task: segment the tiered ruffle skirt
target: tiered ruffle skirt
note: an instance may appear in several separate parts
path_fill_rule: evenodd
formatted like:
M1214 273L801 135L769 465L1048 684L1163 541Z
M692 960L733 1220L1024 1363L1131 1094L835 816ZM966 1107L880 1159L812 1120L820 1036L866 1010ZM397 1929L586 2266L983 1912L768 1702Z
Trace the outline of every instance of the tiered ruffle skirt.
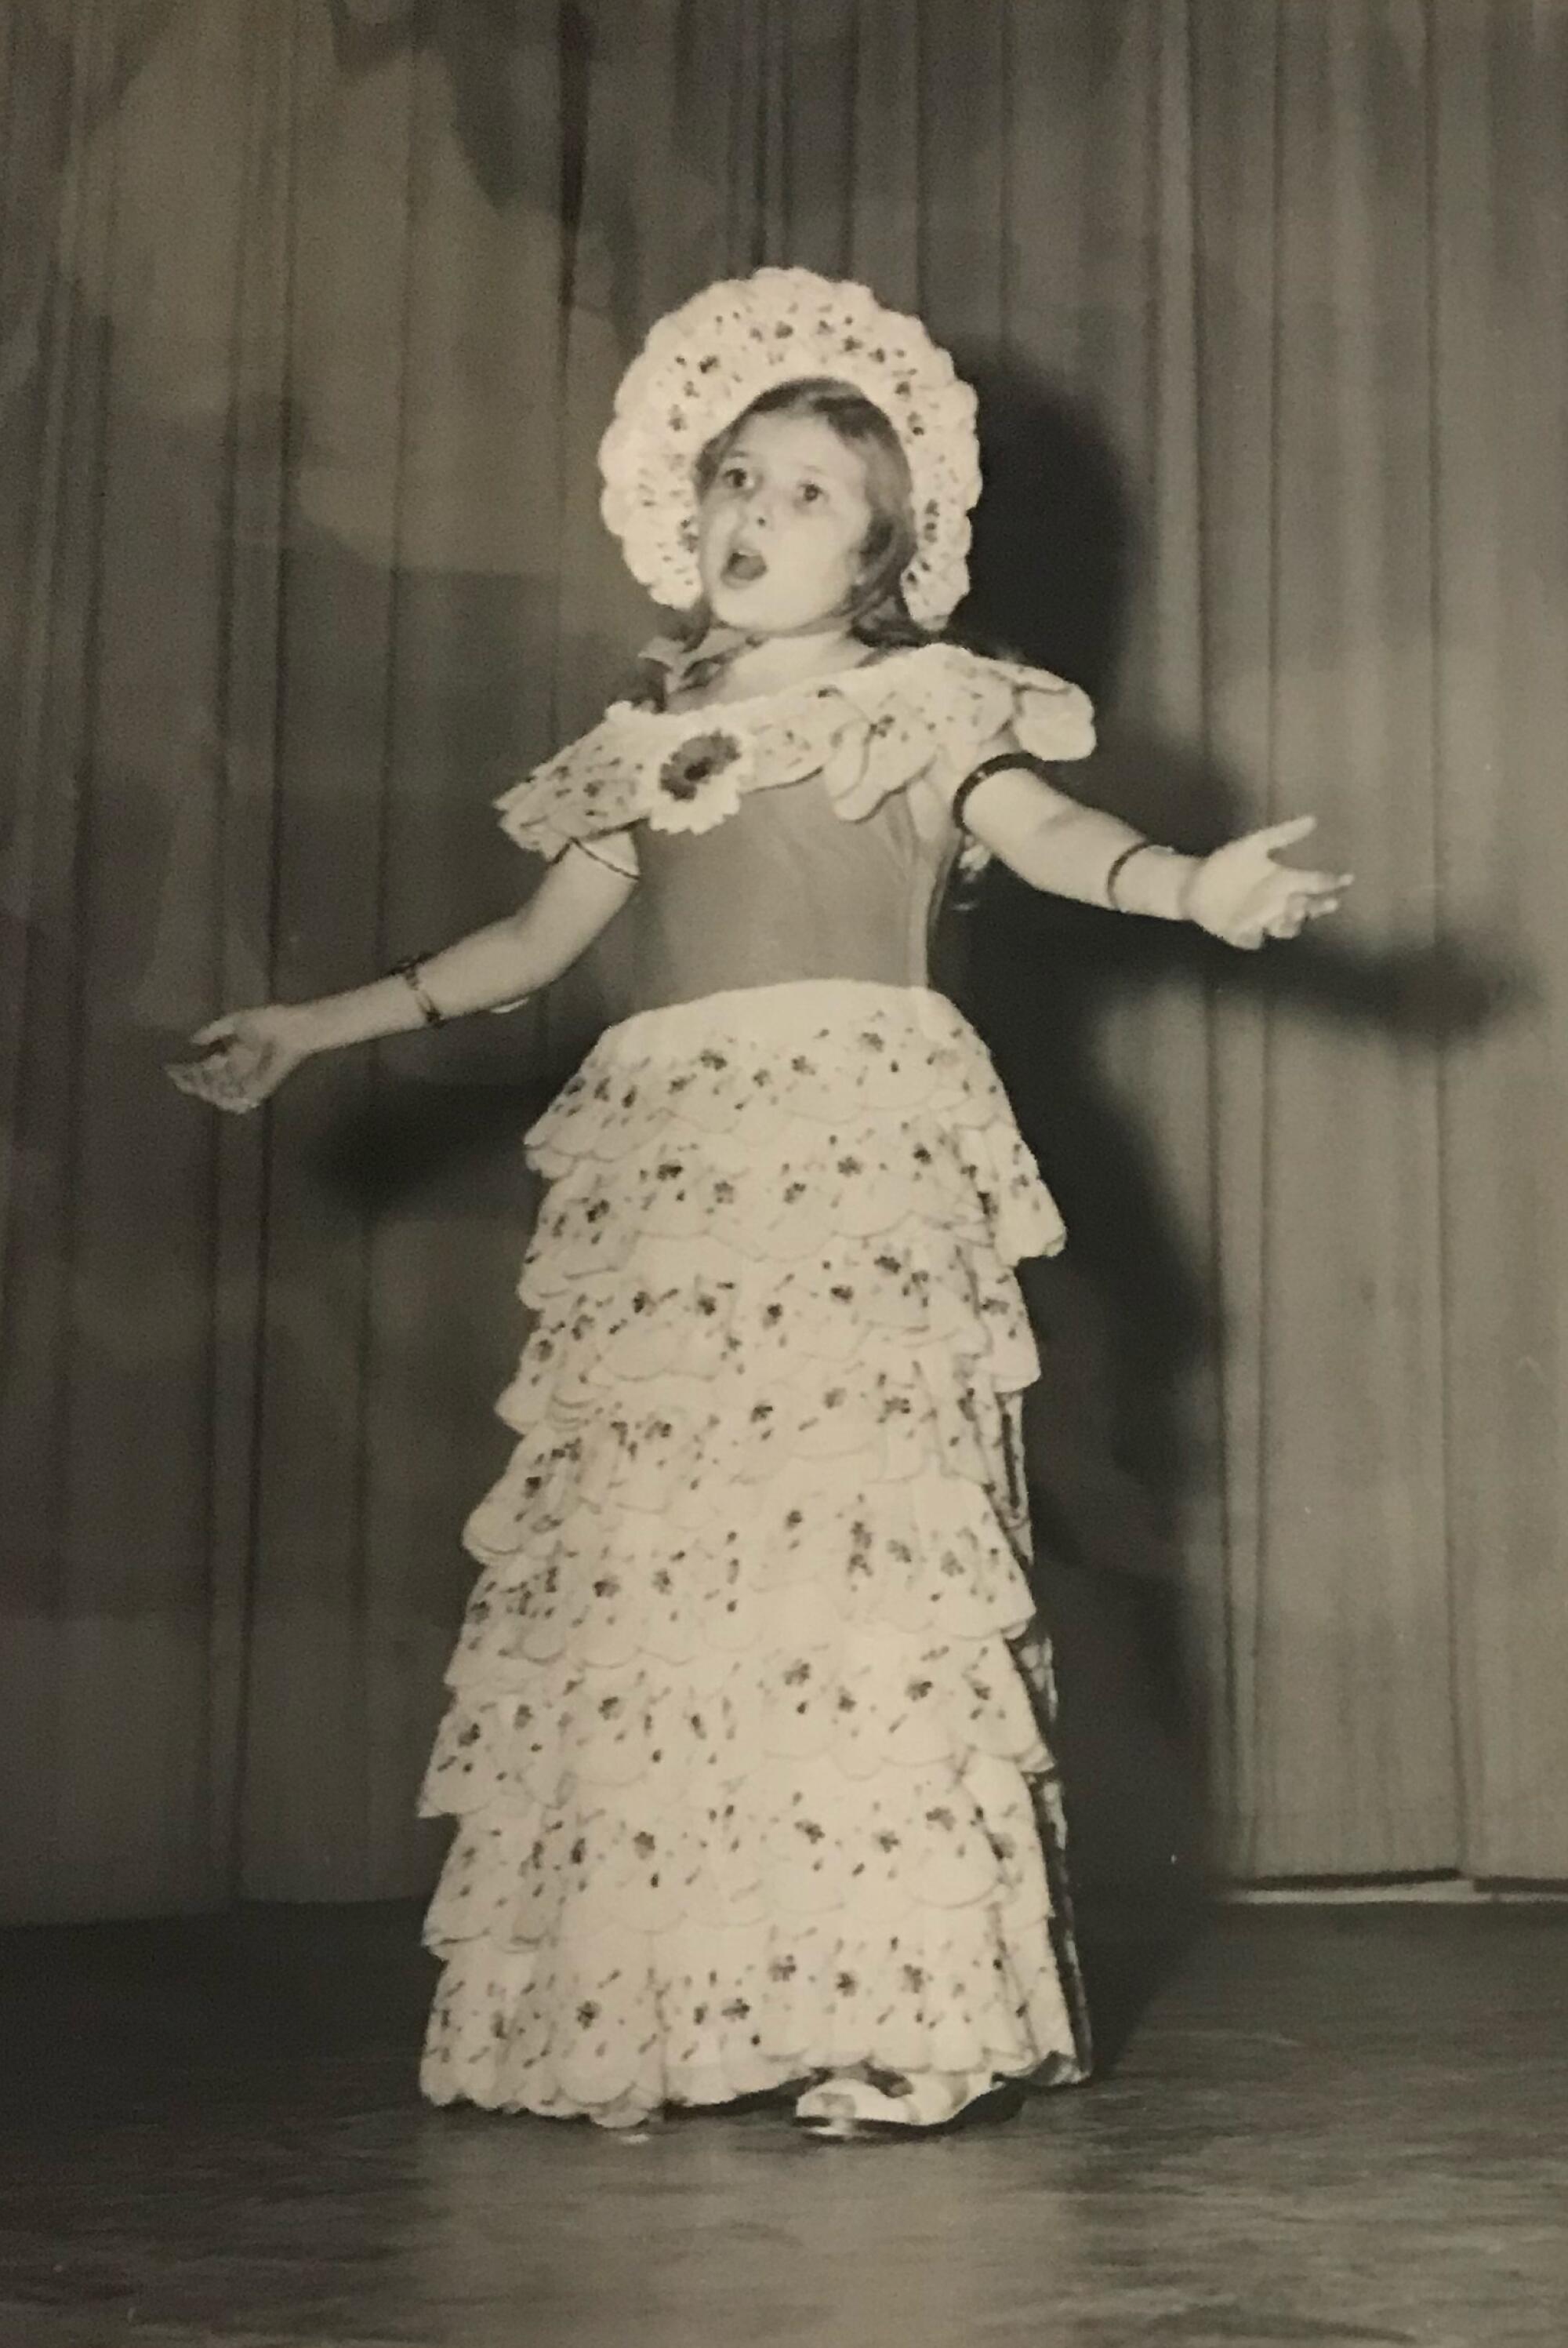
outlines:
M519 1437L508 1468L469 1519L465 1539L483 1567L449 1672L450 1698L421 1804L458 1822L425 1931L443 1964L421 2075L429 2098L556 2115L724 2101L856 2063L1063 2082L1083 2076L1089 2054L1061 1864L1062 1822L1050 1753L1050 1667L1029 1591L1017 1399L1038 1365L1012 1264L1061 1245L1061 1228L981 1045L949 1004L923 989L803 981L638 1014L610 1032L528 1137L531 1161L549 1183L519 1287L536 1322L499 1411Z

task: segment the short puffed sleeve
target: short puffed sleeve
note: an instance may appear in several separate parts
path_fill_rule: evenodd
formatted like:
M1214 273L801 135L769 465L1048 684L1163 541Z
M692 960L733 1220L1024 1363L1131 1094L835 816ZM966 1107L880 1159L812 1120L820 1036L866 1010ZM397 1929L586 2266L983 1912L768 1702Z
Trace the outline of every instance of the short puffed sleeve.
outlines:
M569 851L582 855L629 880L637 880L641 868L634 833L630 828L623 828L586 838L574 838L567 843Z
M1089 756L1096 746L1093 705L1082 688L1043 669L976 654L960 646L939 646L937 659L915 666L906 689L919 697L926 720L941 751L937 779L949 799L977 763L1002 741L1050 764L1075 762Z
M552 862L574 846L631 879L638 874L638 857L631 834L637 778L625 758L617 705L599 725L520 779L495 801L502 829L519 846Z
M835 679L823 696L856 710L859 722L840 726L824 776L837 813L851 821L866 814L893 791L925 783L955 815L961 787L975 768L1000 752L1016 750L1050 765L1086 758L1095 747L1093 707L1082 688L1041 668L983 656L951 644L935 643L866 664ZM973 878L989 860L990 850L970 836L958 856L959 875Z

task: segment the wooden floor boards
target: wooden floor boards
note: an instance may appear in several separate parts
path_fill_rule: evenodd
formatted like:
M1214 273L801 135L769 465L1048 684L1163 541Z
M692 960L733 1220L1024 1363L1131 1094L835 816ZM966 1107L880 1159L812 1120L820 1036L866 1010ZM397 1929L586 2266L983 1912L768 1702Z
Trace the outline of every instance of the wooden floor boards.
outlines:
M1334 2343L1471 2348L1568 2344L1568 1911L1562 1908L1221 1910L1163 1946L1121 1928L1088 1936L1108 2071L1093 2086L1035 2099L1006 2124L922 2145L828 2147L798 2137L776 2109L679 2118L643 2146L620 2146L583 2127L422 2107L412 2077L429 1972L416 1948L417 1911L405 1906L339 1911L252 1910L216 1921L21 1931L0 1938L5 2032L0 2348L1331 2348Z

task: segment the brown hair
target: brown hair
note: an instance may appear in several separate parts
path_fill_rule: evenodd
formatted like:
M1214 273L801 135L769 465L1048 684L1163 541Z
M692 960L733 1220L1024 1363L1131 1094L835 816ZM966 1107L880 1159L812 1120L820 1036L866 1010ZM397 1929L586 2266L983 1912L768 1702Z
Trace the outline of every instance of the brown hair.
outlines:
M908 463L895 429L881 408L850 385L832 377L808 377L782 382L758 396L700 450L692 468L698 499L705 495L743 426L755 416L804 416L825 422L861 459L873 518L862 552L863 573L852 607L852 632L861 642L876 646L915 645L928 640L928 633L910 617L902 592L901 576L917 551Z

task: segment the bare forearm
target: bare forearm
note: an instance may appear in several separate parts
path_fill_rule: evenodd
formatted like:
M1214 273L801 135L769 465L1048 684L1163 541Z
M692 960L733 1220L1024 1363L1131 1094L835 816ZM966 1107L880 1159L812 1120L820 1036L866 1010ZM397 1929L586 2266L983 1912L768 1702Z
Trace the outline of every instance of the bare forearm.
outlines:
M559 974L529 943L515 917L506 917L421 960L418 971L420 989L446 1018L457 1018L524 998ZM325 1051L409 1032L426 1023L417 994L403 975L388 975L353 989L296 1005L310 1050Z
M221 1015L190 1039L199 1056L169 1065L169 1076L180 1090L228 1111L258 1108L301 1063L315 1054L410 1031L419 1025L509 1005L537 992L571 965L611 919L635 886L634 876L616 863L573 847L557 860L524 908L392 974L356 988L305 1003L266 1004Z
M1101 907L1113 901L1118 910L1173 921L1189 919L1189 891L1201 860L1145 842L1143 835L1113 815L1074 804L1050 808L1019 839L997 850L1009 868L1033 888ZM1113 900L1107 883L1115 871Z
M549 870L530 901L520 910L419 960L416 988L401 974L295 1007L304 1049L317 1052L410 1031L427 1018L425 1004L443 1020L509 1005L544 988L570 966L606 925L635 885L629 877L571 851Z
M1169 921L1189 921L1230 944L1255 949L1266 938L1296 937L1307 922L1337 909L1351 875L1280 864L1276 859L1307 837L1316 819L1297 818L1243 835L1202 859L1189 856L1148 839L1121 819L1072 800L1034 769L1038 762L1013 763L1010 746L1003 745L1004 755L976 772L962 815L965 826L1025 881L1039 889L1091 904Z

